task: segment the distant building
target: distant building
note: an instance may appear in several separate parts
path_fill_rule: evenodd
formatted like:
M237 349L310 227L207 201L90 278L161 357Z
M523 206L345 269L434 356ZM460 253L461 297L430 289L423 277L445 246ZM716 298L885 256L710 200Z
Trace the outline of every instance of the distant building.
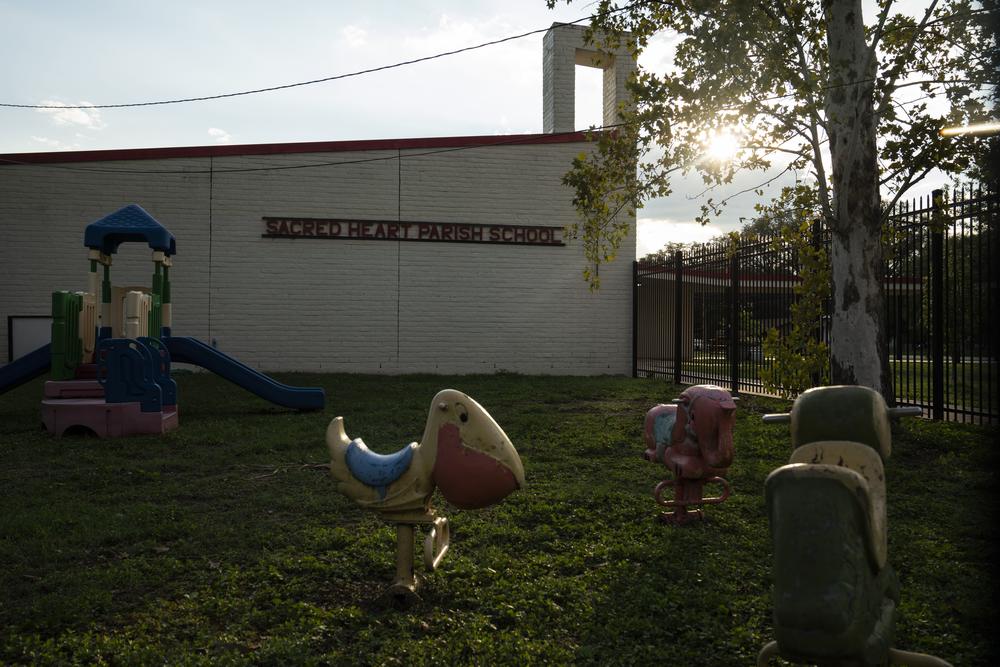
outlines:
M178 247L172 270L174 332L216 342L219 348L262 370L373 372L624 374L631 372L631 259L635 251L634 234L625 241L618 261L601 268L601 291L592 294L581 275L585 264L579 243L563 242L563 227L577 220L570 189L560 183L574 156L590 148L585 135L573 131L575 64L594 65L594 53L583 46L580 27L555 25L544 37L543 134L16 154L0 156L0 320L0 350L23 351L41 343L52 291L86 289L87 252L82 243L85 225L125 205L138 203L174 234ZM635 63L622 52L604 62L605 122L615 122L617 105L625 100L624 82ZM114 259L113 278L117 285L150 285L148 248L124 247Z

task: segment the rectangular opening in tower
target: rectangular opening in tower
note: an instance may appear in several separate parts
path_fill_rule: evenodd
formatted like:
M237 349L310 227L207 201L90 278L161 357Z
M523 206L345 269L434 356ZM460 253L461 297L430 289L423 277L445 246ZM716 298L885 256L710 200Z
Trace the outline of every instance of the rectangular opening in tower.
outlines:
M580 130L603 125L603 71L594 67L575 65L575 90L574 129Z

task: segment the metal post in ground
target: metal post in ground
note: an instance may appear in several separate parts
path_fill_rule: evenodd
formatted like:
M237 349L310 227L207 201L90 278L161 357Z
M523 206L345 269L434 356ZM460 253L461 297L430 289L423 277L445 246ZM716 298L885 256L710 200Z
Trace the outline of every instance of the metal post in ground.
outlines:
M638 378L638 320L639 304L638 306L639 292L638 261L633 261L632 272L632 378Z
M811 229L811 245L814 252L819 252L822 246L823 241L822 234L822 221L818 218L813 221ZM821 316L820 320L816 325L814 332L814 340L818 343L823 342L823 320ZM819 386L821 382L821 375L818 370L811 373L811 383L813 387Z
M736 396L739 392L739 378L740 365L739 342L740 335L739 326L739 260L738 251L733 253L730 264L730 367L731 393Z
M944 190L933 190L932 203L934 210L932 217L931 273L932 345L931 349L932 359L932 417L936 420L942 420L944 413L944 333L943 288L944 269L943 248L944 230L940 224L944 214Z
M674 322L674 384L681 384L682 357L683 305L682 264L682 252L678 250L674 255L675 297Z

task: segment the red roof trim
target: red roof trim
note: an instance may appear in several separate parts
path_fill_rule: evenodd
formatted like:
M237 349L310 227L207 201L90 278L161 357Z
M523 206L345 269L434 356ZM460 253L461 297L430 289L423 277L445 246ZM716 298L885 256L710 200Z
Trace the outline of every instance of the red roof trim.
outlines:
M498 145L528 145L582 142L588 141L586 131L573 133L468 136L320 142L203 146L126 149L0 154L0 160L32 164L180 158L193 158L330 152L451 148Z

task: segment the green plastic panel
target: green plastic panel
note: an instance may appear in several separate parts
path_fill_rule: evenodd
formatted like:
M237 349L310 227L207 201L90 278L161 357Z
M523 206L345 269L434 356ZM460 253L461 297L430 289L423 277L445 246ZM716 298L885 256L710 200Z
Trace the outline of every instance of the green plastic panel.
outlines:
M148 320L148 331L150 337L159 338L162 324L162 305L160 296L157 294L151 294L151 305Z
M52 292L51 366L51 371L53 380L66 380L74 378L76 369L81 363L83 353L79 330L79 317L82 307L82 295L65 291Z

